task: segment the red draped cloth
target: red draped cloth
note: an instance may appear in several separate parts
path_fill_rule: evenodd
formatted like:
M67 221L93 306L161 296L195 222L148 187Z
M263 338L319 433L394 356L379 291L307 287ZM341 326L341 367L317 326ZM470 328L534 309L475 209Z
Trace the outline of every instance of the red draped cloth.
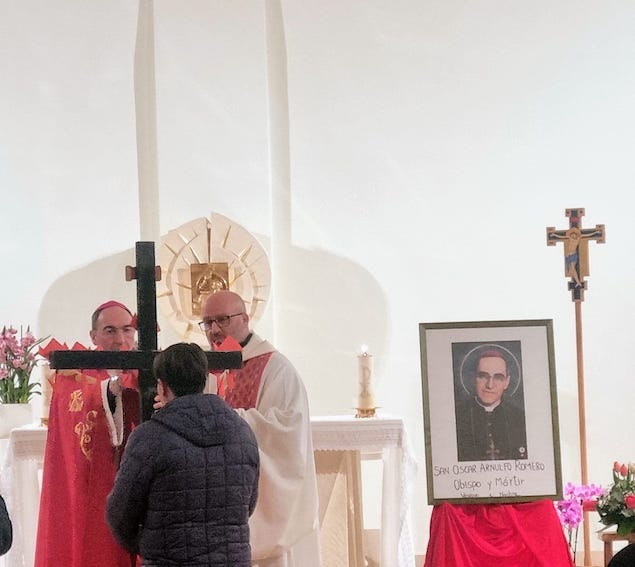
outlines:
M58 371L53 385L46 450L45 455L35 560L35 567L129 567L135 564L135 559L117 544L111 534L105 519L106 498L113 485L119 455L112 445L103 406L100 382L109 377L105 371ZM136 387L136 376L125 375L121 377L123 387ZM138 416L138 396L133 389L123 390L136 396ZM129 396L124 395L124 406L131 407L126 400Z
M430 535L424 567L574 567L572 557L552 500L542 500L536 502L513 504L488 504L460 505L442 504L434 507L431 518Z

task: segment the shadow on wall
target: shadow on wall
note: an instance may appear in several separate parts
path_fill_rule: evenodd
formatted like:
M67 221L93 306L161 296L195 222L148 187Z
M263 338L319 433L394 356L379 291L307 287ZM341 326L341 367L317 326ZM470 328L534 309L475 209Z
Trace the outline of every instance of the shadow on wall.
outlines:
M277 345L298 369L306 385L313 415L353 414L353 400L357 394L358 364L357 357L363 344L367 344L374 357L374 383L376 392L386 372L382 364L388 333L387 303L384 294L372 274L354 262L325 252L294 248L290 251L289 265L295 267L285 277L283 298L277 295L276 315Z
M374 357L374 374L375 390L382 379L382 360L387 334L386 300L374 277L367 271L351 261L324 252L294 248L289 257L290 273L284 275L285 280L276 296L277 306L271 300L258 331L264 338L272 339L270 320L276 328L275 345L292 361L302 376L308 391L312 415L353 414L353 401L357 391L357 358L362 344L367 344ZM53 283L44 296L40 309L38 327L42 332L70 345L77 341L89 347L90 315L99 304L110 299L120 300L136 312L136 281L125 281L125 265L135 266L135 249L131 249L100 259L61 277ZM165 324L158 309L161 330L160 344L163 348L181 339Z
M125 265L135 266L135 250L132 248L96 261L62 276L52 284L45 294L40 308L38 326L43 336L49 335L62 342L67 342L70 346L76 341L88 347L91 343L89 335L91 314L97 306L110 299L118 300L129 306L131 310L136 311L136 281L125 281Z

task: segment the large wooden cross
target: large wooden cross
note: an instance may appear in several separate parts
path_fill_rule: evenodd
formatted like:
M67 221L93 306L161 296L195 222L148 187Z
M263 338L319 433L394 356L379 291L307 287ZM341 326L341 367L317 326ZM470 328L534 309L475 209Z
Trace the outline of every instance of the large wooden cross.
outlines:
M593 239L600 243L605 243L605 225L598 225L593 229L581 229L581 218L585 212L584 208L571 208L565 210L565 214L569 219L569 230L557 230L553 227L547 227L547 246L553 246L559 241L564 241L565 265L565 275L569 277L568 287L572 294L572 300L575 306L576 343L577 359L577 372L580 451L581 481L583 485L588 485L586 420L582 332L581 304L584 299L584 292L587 288L584 278L589 275L588 256L588 241ZM589 512L585 510L583 526L584 546L584 566L591 566L590 535L588 516Z
M120 369L124 370L135 369L139 370L139 379L141 419L146 420L152 415L156 384L152 374L152 364L157 352L156 280L160 279L160 267L155 265L154 242L136 242L136 267L126 266L125 273L127 282L136 279L137 283L137 313L138 351L52 351L49 358L51 368L60 369ZM240 352L212 352L206 352L209 369L216 370L242 367L242 356Z

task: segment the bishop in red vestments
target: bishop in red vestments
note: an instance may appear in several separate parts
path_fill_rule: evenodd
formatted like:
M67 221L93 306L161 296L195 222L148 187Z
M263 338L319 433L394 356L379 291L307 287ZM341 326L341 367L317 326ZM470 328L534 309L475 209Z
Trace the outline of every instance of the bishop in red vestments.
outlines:
M57 372L53 381L48 434L45 455L35 560L35 567L132 567L137 559L117 545L105 521L106 498L113 486L125 430L133 426L139 416L136 373L117 372L118 380L110 380L113 371L99 370L68 370ZM131 311L121 303L110 301L98 307L93 315L90 336L96 346L104 350L122 350L135 348L135 328Z

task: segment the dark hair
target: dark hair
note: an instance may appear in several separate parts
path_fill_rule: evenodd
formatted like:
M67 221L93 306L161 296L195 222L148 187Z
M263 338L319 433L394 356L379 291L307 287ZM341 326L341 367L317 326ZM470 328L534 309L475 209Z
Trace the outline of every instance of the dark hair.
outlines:
M190 394L201 393L205 387L208 371L208 365L206 356L201 347L193 343L177 343L160 352L155 358L153 364L153 373L155 378L165 382L176 397Z

